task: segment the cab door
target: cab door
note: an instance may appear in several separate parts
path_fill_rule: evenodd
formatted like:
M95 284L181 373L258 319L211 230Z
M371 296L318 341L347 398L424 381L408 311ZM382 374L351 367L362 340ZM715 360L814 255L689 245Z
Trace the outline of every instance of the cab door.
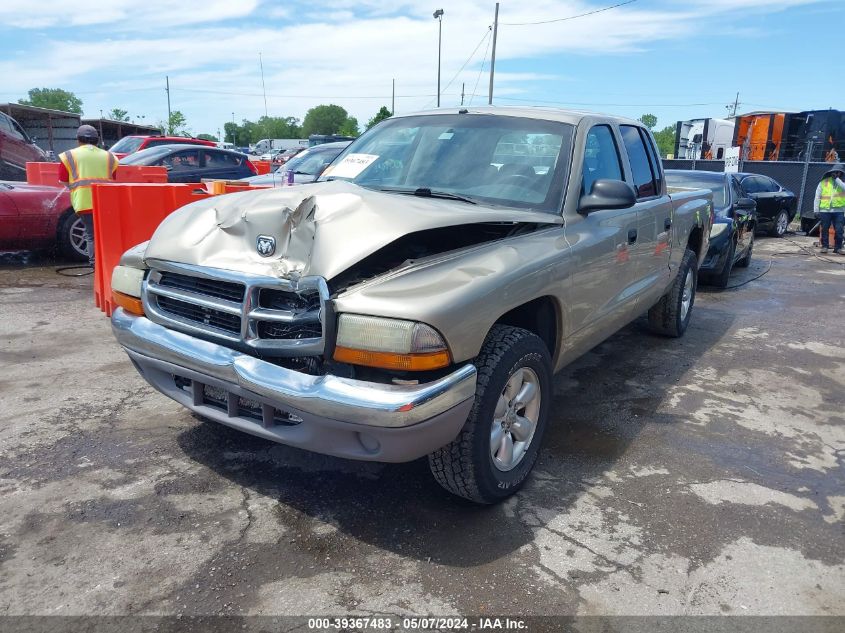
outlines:
M636 212L637 216L637 227L635 239L631 245L631 255L635 265L633 273L636 278L631 291L643 307L650 307L664 293L670 277L670 240L673 217L672 201L665 191L662 169L650 136L643 127L631 125L619 125L628 164L628 177L637 194Z
M636 279L630 246L637 230L637 213L634 208L595 210L567 221L565 236L570 246L570 254L574 259L572 287L574 302L568 306L573 332L570 346L592 346L618 329L632 318L632 285ZM589 193L595 181L601 179L624 180L618 136L610 125L594 125L586 134L582 176L581 196Z

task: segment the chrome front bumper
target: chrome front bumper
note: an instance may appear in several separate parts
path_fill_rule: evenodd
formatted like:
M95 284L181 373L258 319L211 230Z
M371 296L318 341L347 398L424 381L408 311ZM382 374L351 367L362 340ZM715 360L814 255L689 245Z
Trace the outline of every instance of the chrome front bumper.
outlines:
M279 442L342 457L379 461L410 461L446 444L457 435L469 413L475 394L477 370L470 363L434 382L411 386L386 385L325 375L313 376L281 367L246 354L163 327L144 317L133 316L118 308L112 316L113 332L143 377L161 392L200 414L241 430ZM249 419L238 413L238 397L260 404L265 410L264 420ZM204 401L202 391L205 386L228 393L229 407L213 407ZM294 417L295 424L286 425L274 423L273 409Z

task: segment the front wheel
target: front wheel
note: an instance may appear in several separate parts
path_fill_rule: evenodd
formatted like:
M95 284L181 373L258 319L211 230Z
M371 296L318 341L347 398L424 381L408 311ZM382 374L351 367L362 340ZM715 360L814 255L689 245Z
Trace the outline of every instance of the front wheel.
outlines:
M687 329L690 320L696 292L696 281L697 259L695 253L687 247L683 256L677 275L668 291L648 312L649 325L654 332L671 337L681 337Z
M726 288L728 284L730 275L733 267L736 250L736 243L732 240L728 246L728 250L723 268L713 279L713 284L720 288Z
M752 230L750 233L750 241L745 255L741 259L736 262L735 266L742 268L747 268L750 264L752 256L753 251L754 239L754 234Z
M452 442L429 455L429 466L438 483L453 494L483 504L495 503L512 495L523 485L535 463L547 422L552 391L552 370L549 352L542 340L526 329L496 324L491 330L476 361L478 373L475 401L463 429Z
M772 235L779 237L783 237L786 233L788 229L789 221L788 213L784 210L781 210L776 217L772 231Z

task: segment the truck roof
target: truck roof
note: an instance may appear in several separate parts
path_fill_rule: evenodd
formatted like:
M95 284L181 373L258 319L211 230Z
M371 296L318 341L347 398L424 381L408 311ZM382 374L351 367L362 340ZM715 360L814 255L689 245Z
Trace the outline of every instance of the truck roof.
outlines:
M412 116L467 113L472 114L482 114L521 117L555 121L576 125L585 118L593 117L613 120L621 123L642 126L641 122L631 119L614 115L581 110L556 108L539 106L461 106L452 108L442 108L415 112L399 115L403 117Z

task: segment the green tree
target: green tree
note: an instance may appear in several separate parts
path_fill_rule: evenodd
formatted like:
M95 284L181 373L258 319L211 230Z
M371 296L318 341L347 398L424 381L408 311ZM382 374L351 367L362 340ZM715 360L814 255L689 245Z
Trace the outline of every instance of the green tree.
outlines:
M82 101L71 92L66 91L62 89L40 88L35 88L28 91L29 99L18 99L20 104L69 112L80 114L82 113Z
M382 106L376 114L368 122L365 129L369 129L380 122L392 116L392 113L388 110L386 106Z
M169 120L165 122L159 122L158 127L163 130L164 130L166 135L175 136L189 136L189 131L186 118L181 111L176 110L171 112Z
M217 136L205 133L203 133L198 135L197 136L198 139L207 140L215 142L219 142Z
M354 117L349 116L338 131L338 134L345 136L356 137L360 135L359 125L357 119Z
M349 116L347 112L343 107L333 104L316 106L308 110L303 121L302 128L302 136L307 137L313 134L338 134L344 126L350 126ZM357 134L357 121L354 121L354 126Z
M128 111L120 108L114 108L107 113L107 118L117 121L128 122L130 119L128 113Z
M291 117L265 117L260 118L256 125L256 131L259 136L251 142L266 138L299 138L301 131L298 119Z
M652 132L657 124L657 118L655 115L648 113L650 114L644 114L638 119L644 126Z
M654 133L655 140L658 146L658 150L661 157L665 158L666 157L674 152L675 138L676 131L675 126L670 125Z

